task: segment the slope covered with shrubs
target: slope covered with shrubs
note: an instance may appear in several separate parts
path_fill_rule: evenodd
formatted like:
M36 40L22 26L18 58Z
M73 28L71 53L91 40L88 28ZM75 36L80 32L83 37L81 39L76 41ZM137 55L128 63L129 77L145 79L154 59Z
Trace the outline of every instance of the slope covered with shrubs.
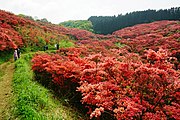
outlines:
M111 35L96 35L87 31L74 28L67 28L48 23L46 22L30 20L1 10L0 13L0 56L10 53L13 49L20 48L25 52L43 50L43 46L48 45L50 49L54 49L54 44L59 43L60 45L60 49L53 53L41 53L34 56L32 60L32 68L35 74L36 80L49 88L53 89L57 95L67 97L67 101L82 109L90 114L90 118L105 119L157 119L176 119L180 118L180 90L180 70L180 50L180 25L179 21L160 21L147 24L142 24L120 30L115 32Z
M179 75L180 76L179 54L180 43L179 39L180 31L179 32L180 25L178 21L160 21L147 24L137 25L133 27L126 28L119 31L114 32L113 36L109 36L104 40L80 40L75 43L79 46L74 48L61 49L55 54L38 54L32 59L33 64L32 68L38 77L41 78L45 76L51 79L51 81L43 81L43 79L39 79L43 84L48 86L53 83L58 86L56 90L71 91L71 93L81 94L78 97L72 96L77 94L71 94L69 98L77 98L74 100L80 100L85 107L89 109L90 118L109 118L106 116L111 116L111 118L116 119L177 119L180 117L179 113L180 109L179 97L180 83Z
M87 31L74 28L72 30L71 28L67 28L57 25L52 24L47 22L37 21L32 20L34 19L29 19L25 17L21 16L14 15L13 13L5 12L7 11L0 10L0 52L5 51L10 51L13 49L20 48L24 49L28 51L35 51L42 50L42 49L44 45L48 45L50 48L54 47L54 44L58 43L62 40L71 40L88 39L92 38L96 35L92 33Z

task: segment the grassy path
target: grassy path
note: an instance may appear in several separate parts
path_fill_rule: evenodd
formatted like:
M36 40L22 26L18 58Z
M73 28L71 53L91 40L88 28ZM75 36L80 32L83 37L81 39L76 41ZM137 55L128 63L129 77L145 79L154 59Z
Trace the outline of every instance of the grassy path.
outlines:
M7 114L9 113L8 109L9 111L11 96L12 98L12 82L14 70L14 63L7 62L0 65L0 120L3 120L7 118L4 118L8 116Z

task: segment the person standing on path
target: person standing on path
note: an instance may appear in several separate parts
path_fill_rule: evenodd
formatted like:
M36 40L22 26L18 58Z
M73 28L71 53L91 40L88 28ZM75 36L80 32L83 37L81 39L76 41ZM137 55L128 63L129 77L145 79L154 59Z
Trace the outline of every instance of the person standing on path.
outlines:
M48 45L45 45L44 47L44 51L48 50Z
M20 48L17 48L17 52L18 60L20 57L20 53L21 55Z
M14 52L14 60L15 62L18 58L18 54L16 49Z
M58 51L59 49L59 44L57 42L56 47Z
M59 47L59 44L57 44L59 43L55 44L55 47L58 51Z

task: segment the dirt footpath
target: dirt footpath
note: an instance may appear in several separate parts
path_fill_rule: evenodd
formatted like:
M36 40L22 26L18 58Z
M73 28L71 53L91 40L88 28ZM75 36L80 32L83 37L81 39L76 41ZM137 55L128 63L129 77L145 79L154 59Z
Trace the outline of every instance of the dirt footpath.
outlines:
M9 62L7 62L0 65L0 120L4 120L10 117L10 115L8 114L10 114L8 110L9 110L10 106L10 101L13 93L12 92L12 82L14 70L14 64Z

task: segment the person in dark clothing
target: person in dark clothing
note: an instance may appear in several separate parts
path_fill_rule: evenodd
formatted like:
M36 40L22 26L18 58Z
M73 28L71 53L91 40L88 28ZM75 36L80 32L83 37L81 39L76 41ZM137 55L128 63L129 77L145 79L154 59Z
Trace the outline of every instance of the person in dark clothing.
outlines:
M48 50L48 45L45 45L44 47L44 51Z
M57 51L59 48L59 44L56 44Z
M46 50L48 50L48 45L46 45Z
M20 53L21 55L20 48L17 49L17 55L19 59L20 57Z
M46 45L42 48L44 48L44 51L46 51Z

